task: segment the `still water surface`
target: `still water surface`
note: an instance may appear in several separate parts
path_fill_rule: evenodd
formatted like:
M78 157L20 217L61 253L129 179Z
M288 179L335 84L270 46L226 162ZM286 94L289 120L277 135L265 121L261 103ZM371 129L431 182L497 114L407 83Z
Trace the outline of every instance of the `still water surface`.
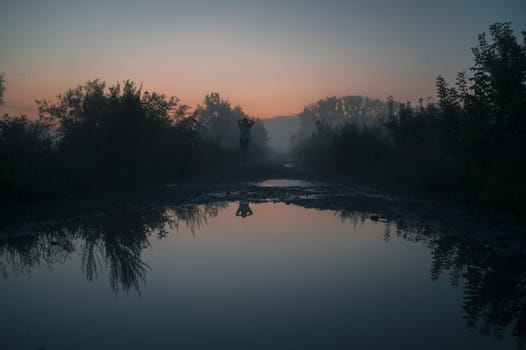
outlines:
M496 251L487 245L399 224L384 222L365 213L339 213L271 203L253 204L242 202L162 209L87 217L23 228L0 240L0 260L3 276L0 280L0 349L406 349L515 349L525 337L524 326L515 326L518 319L524 321L524 295L517 291L524 285L524 269L496 282L487 276L497 269L509 270L509 257L494 256Z

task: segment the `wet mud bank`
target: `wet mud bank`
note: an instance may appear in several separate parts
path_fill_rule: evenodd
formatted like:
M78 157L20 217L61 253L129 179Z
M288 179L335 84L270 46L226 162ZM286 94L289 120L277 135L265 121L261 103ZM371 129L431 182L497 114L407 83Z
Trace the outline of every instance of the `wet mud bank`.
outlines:
M487 209L464 205L425 200L390 194L346 181L324 181L325 177L314 171L296 166L286 162L266 162L243 163L236 167L214 170L186 181L156 186L128 192L92 196L74 200L66 200L34 206L21 211L3 220L0 226L0 236L9 236L21 226L32 226L44 222L90 216L101 216L130 211L143 211L181 206L194 206L220 202L281 203L322 210L329 210L341 213L358 213L362 216L377 221L391 222L402 225L414 225L450 234L469 236L485 239L524 239L526 235L526 219L510 214L500 213Z

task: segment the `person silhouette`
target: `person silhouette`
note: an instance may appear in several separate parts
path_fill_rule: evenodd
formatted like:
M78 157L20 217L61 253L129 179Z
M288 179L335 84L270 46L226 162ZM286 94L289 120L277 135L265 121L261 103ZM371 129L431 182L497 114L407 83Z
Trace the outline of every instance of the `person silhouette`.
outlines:
M243 119L237 120L237 123L240 130L240 146L241 148L245 153L248 149L250 144L251 136L251 130L250 130L254 124L254 121L245 117Z
M243 201L243 200L239 202L239 207L236 212L236 216L240 216L243 218L253 215L253 212L249 206L249 202L247 201Z

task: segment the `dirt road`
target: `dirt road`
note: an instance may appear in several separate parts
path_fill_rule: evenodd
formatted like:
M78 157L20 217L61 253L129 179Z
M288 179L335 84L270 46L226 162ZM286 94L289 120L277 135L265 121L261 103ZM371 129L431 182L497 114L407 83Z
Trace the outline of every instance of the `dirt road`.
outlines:
M486 238L497 237L526 237L526 220L507 214L461 204L454 204L390 194L354 183L351 179L340 176L329 176L304 167L298 166L286 157L253 159L239 162L229 167L211 169L205 173L174 183L145 188L128 192L91 196L38 205L17 213L8 220L4 220L0 230L5 230L14 224L93 215L103 215L124 211L138 211L168 207L206 204L216 202L230 202L243 201L251 203L276 202L338 212L357 213L363 217L406 225L428 226L440 231Z

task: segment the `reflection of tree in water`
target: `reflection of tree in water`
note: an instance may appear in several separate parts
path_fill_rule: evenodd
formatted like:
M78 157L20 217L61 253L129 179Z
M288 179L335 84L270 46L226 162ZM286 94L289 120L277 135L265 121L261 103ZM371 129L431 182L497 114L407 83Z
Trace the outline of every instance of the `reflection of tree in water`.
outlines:
M526 338L526 263L524 251L502 244L490 244L478 241L474 242L457 239L456 243L450 238L430 242L434 252L433 261L432 278L437 279L439 275L449 270L452 283L457 285L462 278L464 282L464 293L463 308L469 329L479 329L483 334L501 337L510 325L513 329L512 333L520 346L524 345Z
M194 235L196 230L200 229L203 225L207 225L207 217L215 217L218 215L219 211L227 207L228 203L211 203L197 206L180 206L171 208L166 212L169 218L168 222L171 229L179 232L180 223L184 223L187 229L193 233Z
M141 253L149 244L150 236L165 237L170 230L177 232L183 224L193 233L207 223L207 217L217 216L220 210L226 207L226 203L176 207L163 210L151 210L78 219L49 224L36 229L25 229L29 234L0 240L0 268L5 278L11 273L23 273L41 265L51 266L68 260L72 253L78 250L82 259L82 268L88 279L93 280L107 266L113 291L134 289L139 291L140 284L144 283L149 267L141 258ZM388 242L393 234L406 240L426 244L430 249L432 256L431 279L436 280L447 272L453 285L461 285L464 290L463 310L468 327L479 330L484 334L500 337L510 326L519 346L526 342L526 270L525 245L505 240L472 239L461 234L455 235L441 234L431 227L400 222L387 222L384 237ZM349 220L355 227L369 220L376 221L374 216L360 211L345 211L338 214L344 220Z
M451 282L455 286L461 285L464 291L463 302L464 317L469 329L477 329L483 334L501 338L510 327L518 346L522 348L526 343L526 245L524 239L517 239L519 242L496 238L497 234L487 240L480 238L476 239L461 233L448 235L439 233L433 227L400 222L385 222L384 240L389 243L393 230L396 236L412 242L421 242L429 248L432 256L431 279L434 281L447 272ZM355 227L363 224L369 219L376 222L378 218L367 213L349 210L337 212L337 215L344 221L348 221Z
M207 216L216 216L221 208L225 208L227 204L209 204L211 205L177 207L166 209L139 211L84 218L43 225L29 234L0 240L0 265L4 277L8 277L10 271L14 273L30 272L32 268L42 265L52 266L68 259L74 251L78 250L82 260L82 268L88 280L95 280L105 264L109 272L111 286L114 293L135 289L138 293L140 284L144 282L149 267L141 258L142 251L149 246L149 239L153 234L163 239L167 234L169 229L178 231L182 223L192 232L206 224Z
M15 238L9 238L0 240L0 269L4 278L9 278L9 272L17 274L30 272L32 268L34 268L44 264L48 266L66 261L70 255L75 249L71 238L67 238L60 232L55 233L47 232L40 235L30 234L21 235Z
M163 230L166 217L164 211L148 211L136 213L126 213L101 217L94 220L87 220L78 226L77 232L80 239L80 250L82 261L82 266L88 280L96 279L98 273L102 268L101 261L105 262L109 270L112 289L117 293L120 285L124 290L134 289L138 290L139 283L144 281L148 266L141 258L142 250L149 246L149 238L152 232Z
M492 240L474 239L461 234L455 235L442 235L428 227L408 224L401 222L396 224L396 235L410 241L417 242L423 242L430 248L432 256L431 278L434 282L443 274L448 273L451 283L456 286L462 285L464 290L463 303L464 316L469 329L477 329L483 334L501 338L510 326L517 343L521 348L526 342L526 248L523 241L511 243L502 239L493 238ZM391 232L386 230L387 241Z
M363 225L365 222L369 217L366 212L351 211L345 210L343 210L336 213L335 212L336 216L340 218L342 222L348 221L348 222L352 224L353 228L355 228L360 225Z

